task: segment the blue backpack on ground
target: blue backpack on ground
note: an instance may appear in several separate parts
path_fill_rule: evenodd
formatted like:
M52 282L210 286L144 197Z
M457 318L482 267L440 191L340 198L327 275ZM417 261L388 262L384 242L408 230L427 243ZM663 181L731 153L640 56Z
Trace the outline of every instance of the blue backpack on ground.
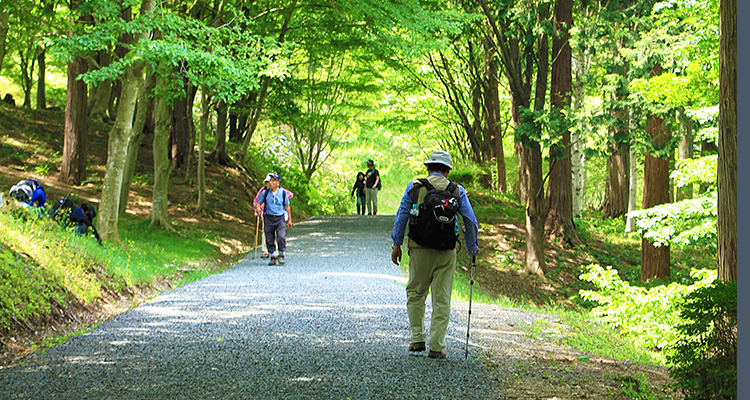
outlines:
M9 193L11 197L15 198L25 206L44 207L46 200L46 194L42 185L36 180L30 178L18 182L16 185L12 186Z

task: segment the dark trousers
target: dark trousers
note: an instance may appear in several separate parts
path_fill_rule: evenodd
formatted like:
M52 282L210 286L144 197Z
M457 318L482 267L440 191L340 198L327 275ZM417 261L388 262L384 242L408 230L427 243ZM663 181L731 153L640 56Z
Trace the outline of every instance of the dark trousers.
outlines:
M356 200L357 208L357 212L358 216L360 214L364 215L365 213L365 200L364 196L361 196L357 195Z
M286 236L285 238L286 228L283 214L282 216L275 216L266 214L264 217L264 232L266 236L266 244L269 254L273 254L277 249L277 243L279 252L284 252L286 248Z

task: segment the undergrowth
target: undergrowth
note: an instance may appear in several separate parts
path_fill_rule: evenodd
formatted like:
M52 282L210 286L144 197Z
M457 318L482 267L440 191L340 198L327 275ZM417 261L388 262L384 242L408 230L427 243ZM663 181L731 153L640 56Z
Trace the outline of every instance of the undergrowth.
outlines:
M150 283L159 278L181 276L181 283L197 280L230 265L216 258L218 251L210 236L196 231L189 231L179 234L148 228L148 221L126 218L120 219L120 231L124 242L122 246L109 243L100 246L93 237L81 236L60 227L54 221L20 210L11 212L0 212L0 281L2 285L0 292L0 328L9 328L12 324L41 317L50 312L50 304L54 301L64 307L71 295L82 304L91 304L104 296L103 291L122 292L127 288Z

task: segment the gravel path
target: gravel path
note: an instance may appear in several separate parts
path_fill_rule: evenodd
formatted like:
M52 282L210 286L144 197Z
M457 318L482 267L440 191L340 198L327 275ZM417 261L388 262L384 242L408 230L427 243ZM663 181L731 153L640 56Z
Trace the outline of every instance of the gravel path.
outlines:
M253 254L226 272L174 289L97 327L19 365L0 371L0 398L17 399L421 399L491 399L494 383L478 360L464 360L465 324L454 315L447 332L448 360L435 360L406 351L410 340L405 303L405 280L399 268L390 262L390 232L394 216L341 216L309 219L288 231L287 265L269 267L266 260L253 261Z

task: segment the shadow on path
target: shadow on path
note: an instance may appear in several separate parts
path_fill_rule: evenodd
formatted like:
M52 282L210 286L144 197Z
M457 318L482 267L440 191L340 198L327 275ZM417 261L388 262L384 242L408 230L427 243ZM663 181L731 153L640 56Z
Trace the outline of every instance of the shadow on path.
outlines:
M253 254L226 272L174 289L97 327L19 365L0 371L0 398L49 399L451 399L489 399L492 386L480 362L463 359L465 325L452 319L447 336L449 359L439 361L408 354L409 332L405 304L404 278L399 268L390 262L390 232L394 216L343 216L313 218L288 230L286 266L267 266L267 260L253 260Z

